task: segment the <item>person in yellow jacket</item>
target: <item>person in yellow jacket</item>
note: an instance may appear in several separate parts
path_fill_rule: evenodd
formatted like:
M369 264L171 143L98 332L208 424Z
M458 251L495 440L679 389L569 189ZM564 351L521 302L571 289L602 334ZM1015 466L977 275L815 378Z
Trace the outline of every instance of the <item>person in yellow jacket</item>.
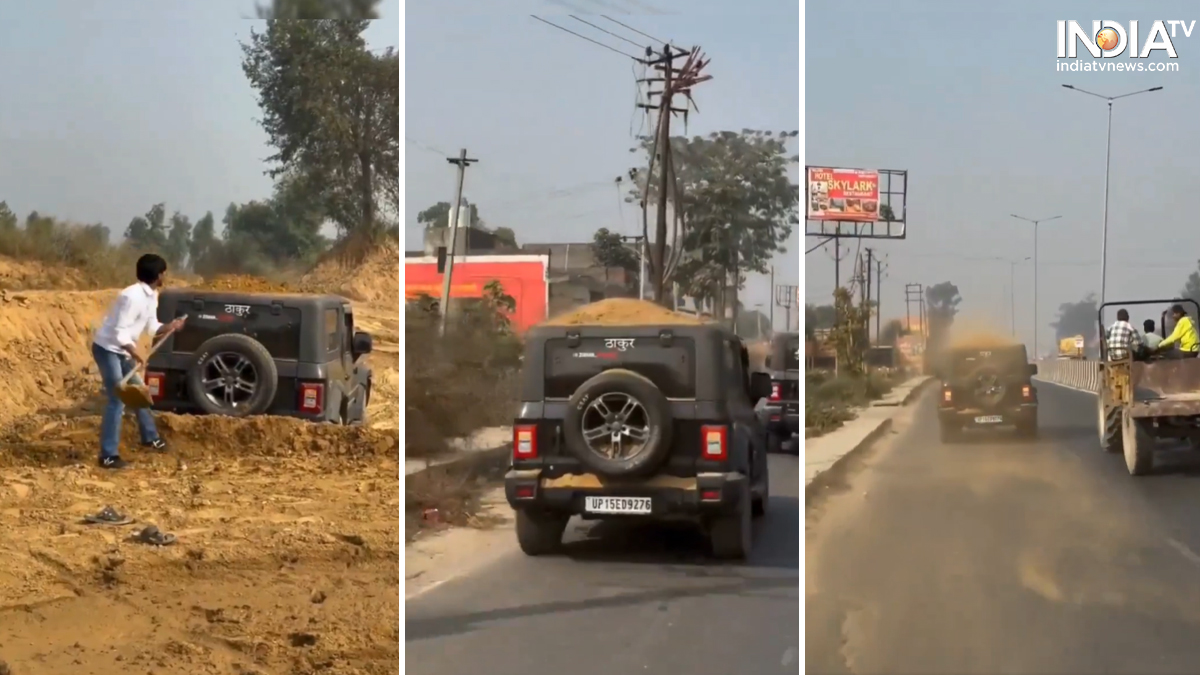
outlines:
M1180 358L1195 358L1200 352L1200 342L1195 325L1181 305L1173 305L1170 312L1175 324L1173 331L1159 343L1157 350L1161 351L1174 344L1178 344L1178 351L1171 352L1167 357Z

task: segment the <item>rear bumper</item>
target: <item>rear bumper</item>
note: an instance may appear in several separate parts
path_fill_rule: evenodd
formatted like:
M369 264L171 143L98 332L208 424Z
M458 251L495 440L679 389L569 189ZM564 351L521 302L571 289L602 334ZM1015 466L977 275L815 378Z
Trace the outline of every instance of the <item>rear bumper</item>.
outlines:
M1036 424L1038 404L1034 402L1005 408L998 410L939 408L938 415L940 424L968 428L982 428Z
M617 482L602 481L591 474L569 475L551 479L543 478L540 470L510 470L505 477L505 496L513 509L535 509L580 516L589 519L663 519L727 514L737 512L741 496L750 492L742 488L749 481L742 473L702 473L693 478L658 476L645 481ZM651 514L597 514L586 511L586 497L642 497L651 499Z
M786 401L782 403L772 403L763 407L763 419L768 430L773 434L782 435L798 434L800 422L799 407L798 401Z

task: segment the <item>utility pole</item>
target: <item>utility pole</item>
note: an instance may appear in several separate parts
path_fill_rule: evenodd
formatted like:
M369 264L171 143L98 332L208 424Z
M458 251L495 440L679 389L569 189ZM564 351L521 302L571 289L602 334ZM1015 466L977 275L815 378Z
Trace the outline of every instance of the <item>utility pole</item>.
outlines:
M466 168L479 160L467 158L467 151L464 147L460 152L458 157L447 158L448 162L457 166L457 178L455 198L452 202L449 245L447 249L446 267L443 277L443 285L440 306L439 335L444 337L449 310L453 268L457 241L458 220L462 197Z
M866 297L866 306L867 313L865 329L868 339L870 332L870 323L872 296L873 287L872 286L872 280L875 260L873 256L873 249L869 247L866 248L865 269Z
M770 315L770 322L771 332L775 331L774 317L775 305L774 298L772 298L769 311ZM775 292L775 269L773 265L770 268L770 285L772 296ZM789 326L785 326L785 332L791 327Z
M881 284L883 276L883 272L885 268L882 261L876 259L876 294L875 298L876 308L876 343L879 343L881 336Z
M665 295L667 254L666 249L668 232L667 211L668 196L674 194L671 188L673 175L670 141L670 121L673 114L683 114L685 121L689 109L672 107L673 96L683 94L691 102L691 87L712 78L700 73L709 61L701 56L698 48L683 50L664 44L658 58L650 59L656 54L648 47L646 51L646 64L661 72L662 78L650 78L650 82L662 80L662 91L648 91L648 98L658 95L660 99L657 105L638 103L638 107L658 110L657 139L655 143L657 157L649 158L652 165L657 160L659 175L654 246L650 249L649 264L653 278L653 298L656 303L662 303ZM686 59L679 69L674 64L677 59ZM679 206L678 196L674 195L677 218ZM643 191L649 196L649 181ZM647 176L648 181L653 175L652 170Z

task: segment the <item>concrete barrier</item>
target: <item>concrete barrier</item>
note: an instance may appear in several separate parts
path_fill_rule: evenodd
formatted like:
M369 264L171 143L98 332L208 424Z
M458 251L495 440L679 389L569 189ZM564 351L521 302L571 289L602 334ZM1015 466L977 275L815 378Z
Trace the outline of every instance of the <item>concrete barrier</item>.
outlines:
M1100 381L1099 362L1094 360L1076 360L1062 359L1060 360L1048 360L1038 362L1038 374L1035 379L1075 389L1094 393L1099 391Z

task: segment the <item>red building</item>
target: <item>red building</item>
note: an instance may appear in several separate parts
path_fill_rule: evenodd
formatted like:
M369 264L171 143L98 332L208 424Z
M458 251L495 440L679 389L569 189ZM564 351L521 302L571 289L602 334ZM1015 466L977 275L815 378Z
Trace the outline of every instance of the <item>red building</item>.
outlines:
M498 280L506 293L515 299L515 311L510 317L514 329L519 333L546 320L549 302L548 255L486 255L455 257L450 298L482 298L485 285ZM404 284L406 301L411 301L422 295L441 298L443 277L437 270L437 257L423 257L405 258Z

